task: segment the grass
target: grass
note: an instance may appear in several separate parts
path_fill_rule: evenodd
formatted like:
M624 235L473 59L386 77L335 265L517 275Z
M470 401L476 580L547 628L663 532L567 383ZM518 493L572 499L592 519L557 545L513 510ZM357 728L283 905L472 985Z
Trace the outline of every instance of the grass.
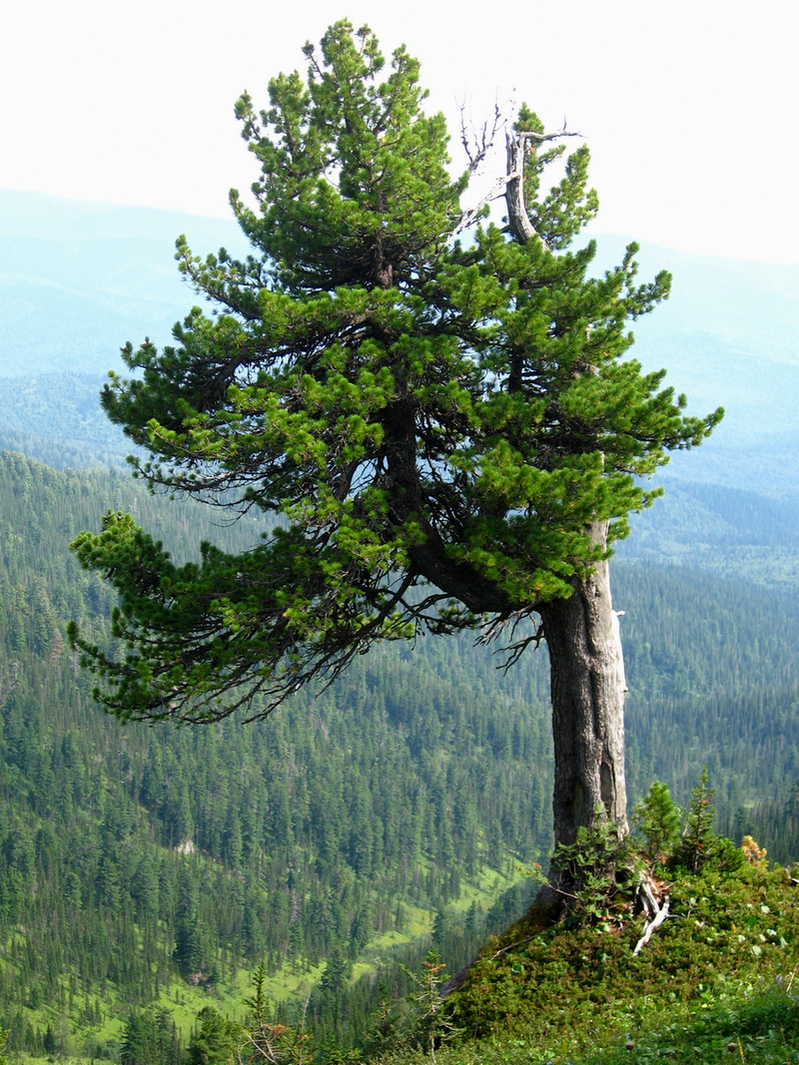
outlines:
M542 1040L538 1026L517 1026L513 1035L505 1036L498 1034L479 1041L466 1041L456 1047L443 1047L436 1051L436 1065L646 1065L657 1062L670 1062L676 1065L756 1065L795 1065L799 1060L799 999L776 984L753 995L739 990L716 1003L705 1002L703 1011L679 1006L668 1009L650 1023L632 1033L622 1031L617 1022L608 1030L604 1028L605 1018L593 1017L593 1032L589 1026L577 1031L565 1029ZM381 1058L386 1064L419 1065L430 1060L430 1054L415 1052Z

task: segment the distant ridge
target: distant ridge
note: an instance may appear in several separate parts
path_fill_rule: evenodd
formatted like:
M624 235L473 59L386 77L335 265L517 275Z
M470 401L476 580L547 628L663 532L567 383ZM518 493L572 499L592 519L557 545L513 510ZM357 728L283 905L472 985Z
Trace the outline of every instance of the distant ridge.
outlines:
M245 246L231 211L230 219L202 216L171 210L146 207L135 207L110 203L61 198L42 193L0 188L0 236L34 238L49 240L82 239L112 240L130 238L174 241L178 233L193 231L202 239L215 242L236 239Z
M137 344L147 335L159 345L170 342L172 326L185 315L197 298L181 279L174 261L174 240L184 232L199 255L217 251L222 245L239 254L247 247L234 220L212 219L174 212L61 199L40 194L0 189L0 245L3 266L0 270L0 300L5 311L0 321L0 376L15 377L55 372L102 373L122 365L117 352L128 339Z

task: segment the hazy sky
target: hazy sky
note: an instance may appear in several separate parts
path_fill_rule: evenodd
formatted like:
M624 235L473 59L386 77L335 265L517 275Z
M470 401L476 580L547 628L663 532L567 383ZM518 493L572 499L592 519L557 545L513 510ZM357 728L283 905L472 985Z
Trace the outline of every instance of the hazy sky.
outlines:
M799 262L799 215L796 204L799 85L799 5L796 0L669 0L570 0L485 2L305 0L289 9L285 0L71 0L8 1L4 10L0 52L0 186L84 199L170 208L226 217L228 188L248 189L257 172L233 117L233 102L246 87L259 105L267 102L267 80L281 70L302 67L301 44L319 39L328 24L342 17L372 26L387 53L402 42L422 61L422 81L431 89L430 107L448 113L456 130L460 102L480 121L499 103L528 102L552 129L567 124L587 136L593 156L592 178L603 204L596 228L694 253L775 262ZM456 138L452 154L461 162Z

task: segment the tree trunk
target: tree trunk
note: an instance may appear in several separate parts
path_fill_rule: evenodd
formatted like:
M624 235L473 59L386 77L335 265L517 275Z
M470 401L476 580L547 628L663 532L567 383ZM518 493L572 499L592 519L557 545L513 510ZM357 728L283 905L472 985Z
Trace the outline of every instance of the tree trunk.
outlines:
M623 705L626 688L618 616L612 607L607 562L598 563L590 577L575 582L572 596L541 605L539 610L550 658L555 764L555 781L553 803L555 845L572 843L580 826L590 827L597 819L596 809L602 807L607 818L617 826L620 837L627 834ZM529 219L524 196L524 134L513 133L508 139L506 200L510 231L522 245L538 236ZM607 546L607 522L595 522L591 528L592 539L604 550ZM554 867L550 871L550 882L562 887L565 872Z
M604 809L604 816L617 825L620 837L627 833L624 763L624 694L626 690L618 616L612 606L607 562L600 562L590 576L576 583L573 596L540 606L550 659L555 761L555 781L553 802L555 844L573 842L578 828L596 823L598 806ZM597 524L594 537L600 542L606 543L607 525Z

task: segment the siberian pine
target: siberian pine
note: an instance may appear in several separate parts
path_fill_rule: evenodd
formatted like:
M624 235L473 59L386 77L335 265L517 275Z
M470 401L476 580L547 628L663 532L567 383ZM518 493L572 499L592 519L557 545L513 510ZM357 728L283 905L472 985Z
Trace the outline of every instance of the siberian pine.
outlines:
M112 626L123 651L106 651L71 628L86 665L106 682L95 698L122 719L210 722L244 707L251 718L265 716L295 690L317 679L329 682L376 642L471 629L507 648L510 662L543 637L550 648L556 754L555 839L566 843L600 811L626 832L623 750L623 670L617 617L611 604L606 565L613 540L627 533L627 516L655 498L640 482L667 461L669 450L698 445L722 416L687 417L684 399L628 355L633 339L627 324L668 296L669 276L638 284L633 244L617 268L592 277L593 241L575 246L581 228L597 212L597 196L588 186L588 149L581 146L567 159L561 180L545 192L544 174L565 149L525 107L509 134L517 169L506 175L510 224L477 220L463 242L453 236L468 219L468 173L452 178L444 118L425 114L417 62L399 47L387 66L372 32L341 22L329 28L318 49L306 45L307 74L281 74L269 84L269 106L260 112L246 93L235 106L244 137L260 166L252 208L234 190L230 199L253 255L236 261L223 250L202 260L179 239L180 270L215 307L211 315L195 307L175 330L175 345L158 352L151 343L123 349L131 379L112 378L102 397L107 414L152 455L135 470L154 488L192 495L225 510L257 509L273 517L272 532L249 551L234 556L204 543L199 561L180 566L127 515L109 513L99 534L82 533L73 545L83 565L105 574L121 595ZM512 219L520 201L528 224Z

